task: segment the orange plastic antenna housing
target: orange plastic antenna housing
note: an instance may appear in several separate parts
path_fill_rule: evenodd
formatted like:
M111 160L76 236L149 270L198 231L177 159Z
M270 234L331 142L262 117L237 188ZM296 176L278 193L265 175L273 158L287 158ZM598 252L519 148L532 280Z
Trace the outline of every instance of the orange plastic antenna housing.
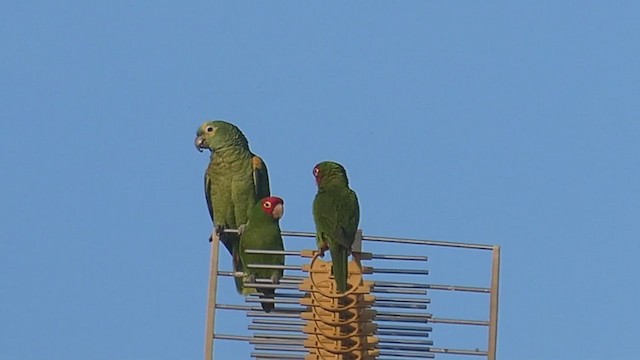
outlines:
M311 258L311 263L303 266L303 271L309 274L308 278L303 281L299 288L306 295L300 300L300 304L306 307L307 311L301 313L301 318L307 322L302 331L308 336L303 345L310 351L305 360L374 360L379 356L378 339L375 335L376 326L372 321L375 315L375 311L370 309L376 297L370 294L373 283L363 280L362 274L371 271L363 268L357 256L348 265L348 290L344 293L337 293L335 280L331 271L331 262L322 261L319 257L319 253L315 251L303 251L302 257Z

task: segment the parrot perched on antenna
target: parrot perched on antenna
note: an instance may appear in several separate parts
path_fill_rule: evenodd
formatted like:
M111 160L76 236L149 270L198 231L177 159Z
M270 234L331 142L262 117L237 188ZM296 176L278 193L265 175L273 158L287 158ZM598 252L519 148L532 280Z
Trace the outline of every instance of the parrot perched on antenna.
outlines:
M223 233L225 229L237 229L241 231L243 226L247 223L249 210L257 201L270 195L267 167L261 158L255 155L249 150L248 141L239 128L232 124L221 120L204 122L198 129L194 145L201 153L205 148L211 151L210 161L205 173L204 180L205 195L208 208L216 232L220 235L220 239L232 256L234 272L244 272L239 249L239 234L231 233ZM239 293L251 293L255 289L243 289L243 282L241 277L235 277L236 288Z
M348 180L344 166L334 162L327 161L317 164L313 169L313 174L315 178L318 190L313 203L313 214L316 227L316 242L322 256L328 248L331 254L333 275L336 282L338 293L344 293L347 289L348 267L348 259L356 234L359 222L360 211L357 197L355 192L349 188Z
M284 204L282 199L277 197L267 197L256 203L249 213L249 220L240 237L240 254L242 262L245 266L245 282L250 283L255 283L256 278L266 279L270 279L273 284L278 284L283 275L283 269L257 269L247 268L246 265L251 264L280 265L284 265L285 261L284 255L257 254L250 254L246 252L247 249L258 250L278 250L283 251L284 247L278 220L283 217L284 209ZM274 289L259 288L258 291L264 294L261 298L274 299ZM261 305L265 312L270 312L274 307L273 303L262 302Z

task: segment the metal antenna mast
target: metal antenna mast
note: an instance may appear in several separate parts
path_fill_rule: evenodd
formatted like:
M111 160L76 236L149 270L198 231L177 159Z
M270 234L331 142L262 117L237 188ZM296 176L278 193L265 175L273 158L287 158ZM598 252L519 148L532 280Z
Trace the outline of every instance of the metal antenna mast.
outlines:
M275 299L265 299L253 294L246 298L247 305L221 304L217 302L218 277L242 276L231 271L218 271L219 237L214 233L211 245L211 260L206 319L204 360L213 360L215 340L243 341L253 345L255 351L250 354L253 359L342 360L364 360L425 359L447 354L466 355L496 360L500 255L500 247L495 245L371 236L363 236L359 230L349 266L348 291L344 294L337 294L331 271L331 263L321 260L315 250L288 250L282 251L260 250L246 250L258 254L286 255L286 265L245 264L250 268L276 268L285 270L285 276L277 286L265 278L244 285L251 288L270 288L276 290ZM445 247L457 249L474 249L492 253L489 287L431 283L427 278L429 272L426 268L427 256L417 255L413 245L423 247ZM440 317L425 311L432 300L426 297L428 291L446 291L456 293L480 293L489 296L488 319L476 319ZM435 347L430 337L433 324L449 324L464 327L482 327L487 329L487 345L473 349L460 349L445 347ZM252 320L248 328L252 335L235 335L216 332L215 319L217 310L240 311ZM361 251L363 242L392 244L395 253L374 253ZM282 235L285 240L300 238L315 238L315 233L283 231ZM278 305L271 313L264 313L258 303L267 301ZM386 267L384 263L403 264L398 267Z

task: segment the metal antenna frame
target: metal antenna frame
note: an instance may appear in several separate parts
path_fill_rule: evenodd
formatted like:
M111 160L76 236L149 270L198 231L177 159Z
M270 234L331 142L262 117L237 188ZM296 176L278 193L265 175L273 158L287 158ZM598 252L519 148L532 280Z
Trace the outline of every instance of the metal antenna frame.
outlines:
M362 252L362 241L382 242L483 250L492 252L492 264L490 288L464 286L389 282L385 281L373 282L381 287L372 292L406 294L426 294L426 289L437 290L485 293L490 294L489 321L435 318L426 313L424 319L420 318L413 319L413 315L402 316L392 312L388 313L378 311L378 321L406 321L414 324L418 322L488 326L488 351L451 349L428 347L428 353L407 353L411 357L431 358L438 354L479 355L486 356L486 360L496 360L499 299L500 246L481 244L372 236L363 236L359 229L353 248L354 253ZM276 343L281 351L296 351L292 348L287 350L287 346L293 346L299 339L298 335L271 337L258 337L215 334L215 318L217 309L223 309L247 311L249 317L257 317L250 328L256 330L267 330L258 324L292 326L300 325L300 311L294 308L283 308L279 314L266 314L259 311L259 307L217 304L218 276L237 276L233 272L219 271L219 235L214 231L212 235L209 280L206 311L204 360L213 360L215 339L248 341L256 346L256 350L275 350L268 345ZM271 287L283 289L297 289L303 278L299 276L285 276L281 284ZM397 304L409 301L391 298L386 302L379 297L381 307L410 308L424 308L417 304ZM391 359L402 355L397 346L391 345L381 345L380 360ZM401 255L376 255L360 253L370 257L364 259L421 260L420 257ZM300 355L285 355L279 354L277 358L271 353L255 353L251 356L257 359L301 359ZM294 237L315 238L315 233L307 232L283 231L282 237ZM379 329L397 335L394 331L407 331L400 325L380 325ZM369 268L371 272L388 273L416 273L403 270ZM288 293L292 300L283 299L277 302L294 304L297 296ZM277 253L285 255L301 255L299 251L283 251ZM297 270L300 266L283 265L282 269ZM227 229L226 233L237 233L237 230ZM270 285L262 284L246 284L267 287ZM282 318L289 318L292 320L279 320L275 317ZM291 331L296 328L283 329L280 331ZM431 345L426 339L422 344ZM394 339L386 342L401 342ZM249 267L261 267L256 264ZM260 317L266 318L262 323Z
M207 360L212 360L214 352L215 319L216 311L217 288L219 255L219 235L215 230L212 235L210 261L209 283L208 286L205 331L205 341L204 358Z

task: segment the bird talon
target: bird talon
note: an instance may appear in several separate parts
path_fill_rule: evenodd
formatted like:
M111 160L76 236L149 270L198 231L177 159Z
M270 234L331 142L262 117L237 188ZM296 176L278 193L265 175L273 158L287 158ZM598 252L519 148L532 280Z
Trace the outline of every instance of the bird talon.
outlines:
M209 242L212 242L214 237L214 236L218 236L219 239L223 233L225 230L225 226L223 225L215 225L209 238Z
M326 250L328 250L328 245L324 245L326 246L323 246L318 249L319 255L321 258L325 258L324 257Z
M247 225L248 224L243 224L239 226L237 230L238 230L238 235L242 235L246 229Z
M274 285L278 285L280 282L280 278L277 274L273 274L271 277L271 280Z

